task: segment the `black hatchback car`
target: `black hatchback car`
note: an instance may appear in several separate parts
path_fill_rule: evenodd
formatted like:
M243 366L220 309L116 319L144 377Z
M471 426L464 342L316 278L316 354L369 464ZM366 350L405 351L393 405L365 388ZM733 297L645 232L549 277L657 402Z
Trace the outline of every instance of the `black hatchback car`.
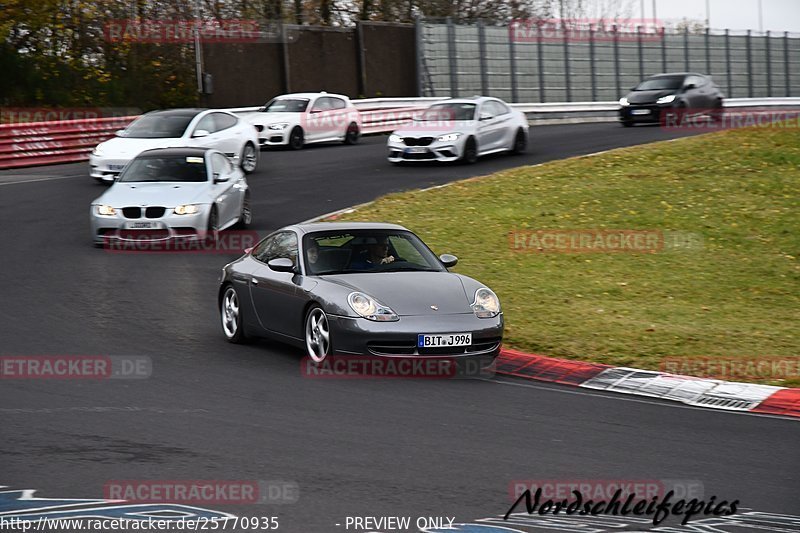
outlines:
M638 123L661 123L664 113L681 112L706 113L713 117L721 112L724 95L716 84L707 76L695 73L670 73L655 75L644 80L620 100L619 118L622 125L628 127Z

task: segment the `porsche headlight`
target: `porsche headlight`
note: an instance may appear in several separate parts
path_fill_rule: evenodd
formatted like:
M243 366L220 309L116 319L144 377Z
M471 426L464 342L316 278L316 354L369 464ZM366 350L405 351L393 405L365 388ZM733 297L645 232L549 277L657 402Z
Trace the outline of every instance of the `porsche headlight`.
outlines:
M117 213L114 208L108 205L96 205L96 214L104 216L113 216Z
M178 205L175 209L175 214L180 215L187 215L196 214L199 210L199 206L195 204L188 204L184 205Z
M104 154L102 150L101 145L99 145L95 147L92 152L92 155L96 157L102 157Z
M373 298L361 292L353 292L348 295L348 303L355 313L364 318L374 321L396 321L400 319L393 310L377 301Z
M452 142L457 140L462 134L460 133L451 133L449 134L443 135L438 137L436 141L443 142Z
M400 136L395 134L391 134L389 137L389 141L392 143L403 143L403 138Z
M668 104L674 102L674 101L676 97L675 95L668 95L663 97L662 97L657 100L657 104Z
M631 105L626 97L624 97L619 100L619 104L624 107L627 106Z
M473 311L478 318L492 318L498 315L501 309L499 300L495 293L486 287L476 290L474 301L471 305Z
M288 123L274 123L267 125L268 129L273 130L282 130L286 129L289 125Z

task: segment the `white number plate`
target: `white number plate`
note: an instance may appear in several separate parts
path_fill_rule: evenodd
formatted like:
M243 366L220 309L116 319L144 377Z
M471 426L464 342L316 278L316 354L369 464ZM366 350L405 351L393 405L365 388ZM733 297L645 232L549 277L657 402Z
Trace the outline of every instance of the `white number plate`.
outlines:
M405 149L405 152L410 154L427 153L428 149L424 147L411 147Z
M454 333L450 334L418 334L418 347L423 348L448 347L470 346L472 344L471 339L471 333Z
M158 222L136 221L138 222L128 222L124 225L126 229L162 229L162 225Z
M635 115L648 115L652 112L648 109L635 109L637 110L632 110L632 114Z

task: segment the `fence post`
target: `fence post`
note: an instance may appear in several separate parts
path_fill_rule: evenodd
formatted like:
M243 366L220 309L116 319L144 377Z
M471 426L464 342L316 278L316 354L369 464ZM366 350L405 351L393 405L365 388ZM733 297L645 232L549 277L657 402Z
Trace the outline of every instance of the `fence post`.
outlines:
M509 53L510 65L511 87L512 102L519 103L517 84L516 59L515 54L515 41L514 32L513 34L510 27L509 30Z
M785 30L783 39L784 45L784 56L785 78L786 96L789 97L791 96L790 69L789 52L789 32Z
M771 47L770 43L771 39L771 32L767 30L765 38L766 67L767 83L767 96L772 98L772 83L771 79L772 77L771 54Z
M644 78L644 73L643 50L641 30L641 26L637 25L636 29L637 33L638 60L639 64L639 76L640 80Z
M284 93L291 93L290 68L290 60L288 43L288 39L286 31L286 25L282 22L280 22L281 45L282 70L284 85Z
M364 43L363 21L357 21L355 30L356 34L356 46L357 50L356 63L358 74L357 84L359 95L367 96L367 82L366 63Z
M538 62L539 84L540 99L543 104L546 99L545 95L544 72L543 61L542 38L541 30L541 26L537 26L537 58Z
M457 61L456 52L455 29L452 19L448 16L447 21L448 49L448 57L450 68L450 97L458 97Z
M571 91L570 62L569 59L569 48L568 44L569 40L568 32L565 24L562 20L562 28L564 32L563 41L564 65L565 73L566 102L572 102Z
M730 30L726 28L725 33L725 39L726 61L726 72L728 84L728 97L732 98L734 93L733 89L732 78L731 66L730 47Z
M752 34L752 30L747 29L747 33L746 42L747 60L748 82L748 97L753 99L753 80L752 61L751 40Z
M589 30L590 70L592 97L592 101L598 101L596 77L595 52L595 31L592 23L590 23Z
M620 69L619 58L619 44L618 27L616 23L613 26L613 46L615 69L615 83L617 96L618 98L621 91Z
M486 58L485 28L482 20L478 20L477 24L479 45L479 58L481 86L481 94L485 96L489 94L488 81L488 76Z
M685 71L687 72L691 71L689 53L689 29L687 25L684 32L684 49Z
M666 27L662 26L662 37L661 41L662 45L661 51L662 59L662 72L667 72L667 62L666 39Z
M415 33L416 63L417 89L417 96L421 97L426 96L425 92L423 75L424 76L423 56L424 52L424 42L422 32L423 31L421 19L421 15L417 14L415 18Z
M707 75L711 76L712 74L711 56L710 49L710 28L706 27L705 33L705 37L706 67Z

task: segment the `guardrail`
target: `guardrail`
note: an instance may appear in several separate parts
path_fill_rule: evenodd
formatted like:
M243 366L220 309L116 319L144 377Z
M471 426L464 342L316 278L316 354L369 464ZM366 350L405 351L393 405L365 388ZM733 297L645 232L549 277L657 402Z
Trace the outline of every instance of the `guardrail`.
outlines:
M123 117L0 125L0 169L6 169L87 160L92 148L101 142L113 137L115 131L125 127L135 116ZM409 121L418 112L434 102L445 99L435 97L418 98L381 98L354 100L353 104L359 109L362 119L362 134L386 133ZM525 113L531 121L569 118L575 121L613 120L619 105L616 101L599 102L547 103L517 103L510 106ZM727 108L800 107L800 98L788 98L726 99L723 105ZM245 116L258 111L259 107L230 108L226 110Z
M48 122L38 122L0 125L0 167L4 169L81 161L88 159L88 155L97 144L114 136L115 131L125 127L135 116Z

